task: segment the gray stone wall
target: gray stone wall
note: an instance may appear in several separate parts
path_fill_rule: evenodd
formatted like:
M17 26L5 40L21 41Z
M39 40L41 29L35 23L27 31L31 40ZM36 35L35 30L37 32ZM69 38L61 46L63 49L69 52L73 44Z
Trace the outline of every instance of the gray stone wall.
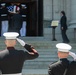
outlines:
M51 26L51 20L44 20L43 23L43 27L46 28L50 28Z
M66 14L68 21L67 20L68 27L67 34L70 40L74 39L74 29L72 28L73 29L69 28L69 25L75 25L76 23L76 15L75 17L76 13L75 10L76 12L76 7L75 9L76 5L75 2L76 4L76 0L44 0L44 1L43 5L44 4L43 8L44 6L43 10L44 8L44 12L43 23L44 31L44 35L45 39L47 36L48 38L52 36L52 28L50 28L51 22L53 20L60 20L60 11L63 10L67 13ZM61 37L60 25L58 25L58 27L56 29L56 35L59 40L59 37Z

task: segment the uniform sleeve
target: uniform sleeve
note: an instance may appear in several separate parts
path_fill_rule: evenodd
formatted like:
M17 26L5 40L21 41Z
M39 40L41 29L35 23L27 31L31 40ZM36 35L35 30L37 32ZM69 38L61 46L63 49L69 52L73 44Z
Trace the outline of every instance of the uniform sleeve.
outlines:
M0 75L2 75L2 71L0 69Z
M54 75L52 71L51 65L50 67L49 65L48 71L48 75Z
M35 48L28 44L25 44L24 48L28 51L26 52L25 50L24 53L26 60L34 59L38 57L39 56L38 52L34 49Z

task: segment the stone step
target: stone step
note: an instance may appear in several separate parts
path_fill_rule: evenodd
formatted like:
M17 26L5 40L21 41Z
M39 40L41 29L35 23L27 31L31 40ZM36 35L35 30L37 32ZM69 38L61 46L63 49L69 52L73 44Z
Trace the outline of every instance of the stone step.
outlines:
M41 43L36 44L38 43L33 44L32 42L32 46L34 46L36 50L37 49L47 49L45 50L50 49L53 50L51 49L56 49L57 51L56 47L56 43L54 44L53 45L50 41L49 45L47 42L45 46L43 41L42 44L43 42L42 46ZM5 49L5 44L4 44L0 42L0 47L1 51L3 49ZM20 49L24 49L21 45L17 43L16 47L14 48ZM76 44L70 44L72 47L72 49L76 49ZM31 43L30 42L30 44L31 44ZM39 45L38 46L38 44L39 44Z
M47 75L48 73L48 69L23 69L22 72L23 75Z
M43 64L37 65L38 64L32 65L25 65L24 64L23 69L47 69L49 64L51 63L47 64Z
M56 44L62 42L60 41L51 41L51 39L46 39L43 37L19 37L22 39L27 43L32 44L35 48L39 49L40 48L44 49L55 48ZM5 45L4 42L4 38L0 37L1 41L0 39L0 49L3 49ZM68 44L72 45L72 46L75 50L76 46L75 42L76 43L75 41L74 41L73 41ZM17 42L16 48L22 48L22 46Z
M29 60L25 61L23 69L24 68L25 70L25 68L30 69L46 69L50 63L53 63L59 60L56 56L56 58L54 57L55 58L49 57L51 58L41 58L43 59L38 58L34 60ZM71 57L67 58L70 60L73 60L73 58ZM43 66L43 67L42 68L42 66Z
M36 62L43 61L41 62L51 61L49 62L54 61L55 61L59 58L57 57L50 58L52 57L48 58L39 58L37 60L37 58L29 61L31 62L34 61L32 62Z
M51 41L50 39L46 39L43 37L19 37L28 43L33 45L38 52L39 53L39 57L33 60L28 60L24 62L23 70L24 69L47 69L49 64L57 61L58 60L57 53L57 49L55 45L61 41ZM0 38L1 39L0 42L0 50L1 50L5 49L4 38ZM76 53L76 43L74 42L70 43L70 46L71 44L73 48L72 51ZM26 50L17 42L16 48L19 49ZM71 59L73 58L69 57L70 60L73 60Z

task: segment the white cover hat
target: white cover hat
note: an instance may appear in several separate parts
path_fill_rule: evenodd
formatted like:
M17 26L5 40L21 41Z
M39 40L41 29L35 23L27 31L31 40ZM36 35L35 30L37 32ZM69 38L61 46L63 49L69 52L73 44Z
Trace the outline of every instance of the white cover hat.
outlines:
M19 36L20 35L16 32L7 32L2 35L5 36L6 39L16 39L18 35Z
M1 6L5 6L5 3L2 3Z
M64 43L59 43L57 44L56 45L57 49L58 47L58 51L65 52L69 52L69 49L70 51L72 47L68 44Z

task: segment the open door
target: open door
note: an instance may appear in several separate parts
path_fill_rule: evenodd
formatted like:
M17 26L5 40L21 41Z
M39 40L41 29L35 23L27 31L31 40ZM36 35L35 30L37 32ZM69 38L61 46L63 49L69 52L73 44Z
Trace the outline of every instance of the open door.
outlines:
M26 36L43 36L43 0L0 0L0 3L4 2L8 4L13 2L20 3L25 3L27 6L27 10L26 23L27 21L26 30Z
M27 12L28 10L27 17L27 24L26 29L27 29L26 33L27 31L26 35L29 36L37 36L38 35L37 31L38 33L38 29L37 26L38 28L37 17L38 13L37 12L37 2L35 1L33 2L31 2L27 3L27 8L28 6Z

